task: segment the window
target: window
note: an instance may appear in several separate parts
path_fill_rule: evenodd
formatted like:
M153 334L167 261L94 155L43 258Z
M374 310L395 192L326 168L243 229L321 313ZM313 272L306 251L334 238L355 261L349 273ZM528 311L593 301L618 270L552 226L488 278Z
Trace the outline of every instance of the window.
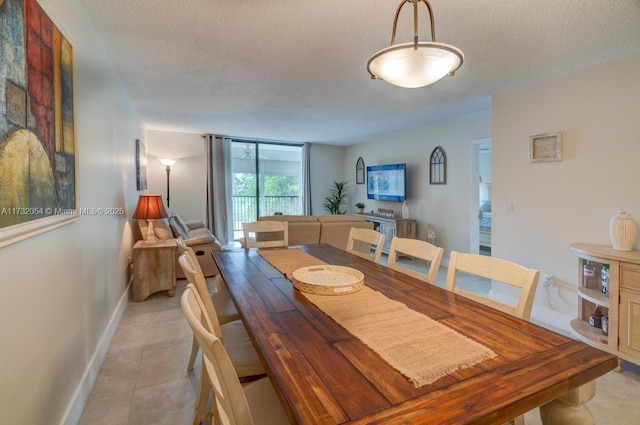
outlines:
M234 239L242 239L242 223L256 221L258 217L280 213L287 215L303 215L303 178L302 173L303 145L239 140L231 140L232 219L234 224Z

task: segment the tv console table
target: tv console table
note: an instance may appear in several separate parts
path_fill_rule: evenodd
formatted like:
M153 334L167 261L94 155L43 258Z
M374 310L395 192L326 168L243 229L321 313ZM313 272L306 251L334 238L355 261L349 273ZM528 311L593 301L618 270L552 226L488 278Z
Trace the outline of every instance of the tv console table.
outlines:
M365 221L374 222L374 229L385 235L385 243L383 247L383 253L388 254L391 242L394 236L415 239L416 237L416 219L406 219L373 214L368 214Z

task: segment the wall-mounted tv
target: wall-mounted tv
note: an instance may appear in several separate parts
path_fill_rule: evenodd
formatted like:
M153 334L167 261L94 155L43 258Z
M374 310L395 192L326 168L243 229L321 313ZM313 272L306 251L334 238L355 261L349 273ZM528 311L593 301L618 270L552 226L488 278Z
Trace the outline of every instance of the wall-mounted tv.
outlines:
M406 164L396 164L373 166L367 166L367 198L381 201L404 202L406 199Z

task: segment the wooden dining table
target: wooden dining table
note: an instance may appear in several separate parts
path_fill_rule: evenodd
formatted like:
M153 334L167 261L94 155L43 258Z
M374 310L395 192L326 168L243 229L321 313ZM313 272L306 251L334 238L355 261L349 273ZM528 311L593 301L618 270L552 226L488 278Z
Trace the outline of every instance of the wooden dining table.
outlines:
M595 379L616 368L618 364L615 356L532 323L508 315L455 294L328 245L310 245L295 247L328 264L351 267L363 272L365 285L454 330L493 350L497 355L474 366L456 371L432 383L417 388L404 376L310 302L285 276L260 256L257 250L215 251L213 255L251 338L261 356L269 376L292 423L311 424L501 424L539 406L543 423L557 425L570 423L567 415L578 415L580 424L593 423L592 415L585 403L595 395Z

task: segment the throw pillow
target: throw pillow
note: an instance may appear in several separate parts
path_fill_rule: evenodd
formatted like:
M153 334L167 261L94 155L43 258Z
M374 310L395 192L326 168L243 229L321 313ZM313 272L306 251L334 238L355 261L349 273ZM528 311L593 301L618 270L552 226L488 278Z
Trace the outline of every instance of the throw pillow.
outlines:
M173 234L174 238L176 238L183 237L181 238L186 239L188 238L188 234L185 235L177 222L174 217L170 217L169 224Z
M182 219L177 213L174 213L172 218L174 219L182 234L187 235L182 237L188 240L190 230L189 228Z

